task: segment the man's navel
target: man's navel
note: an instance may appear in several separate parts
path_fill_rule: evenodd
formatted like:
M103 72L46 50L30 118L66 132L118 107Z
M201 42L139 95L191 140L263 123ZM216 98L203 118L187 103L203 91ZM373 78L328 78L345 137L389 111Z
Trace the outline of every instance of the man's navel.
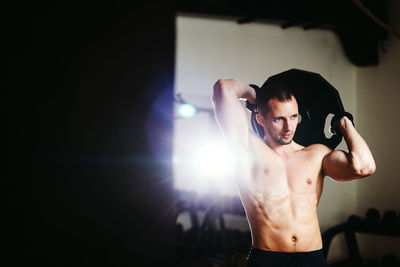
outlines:
M292 236L293 251L296 251L296 247L298 239L294 233Z
M311 185L312 183L312 182L311 178L307 178L307 181L306 179L307 184Z

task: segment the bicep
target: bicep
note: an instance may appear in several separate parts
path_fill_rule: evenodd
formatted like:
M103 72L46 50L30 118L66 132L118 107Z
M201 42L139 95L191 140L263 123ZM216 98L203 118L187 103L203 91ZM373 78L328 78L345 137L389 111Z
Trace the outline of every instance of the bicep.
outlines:
M334 150L329 153L324 157L323 162L323 167L324 175L326 175L337 181L347 181L355 179L360 177L355 171L352 164L350 159L349 154L341 150Z
M234 91L230 90L214 90L213 99L214 109L217 122L223 132L225 137L229 143L239 143L247 147L248 145L248 130L249 124L247 115L245 109L239 101Z

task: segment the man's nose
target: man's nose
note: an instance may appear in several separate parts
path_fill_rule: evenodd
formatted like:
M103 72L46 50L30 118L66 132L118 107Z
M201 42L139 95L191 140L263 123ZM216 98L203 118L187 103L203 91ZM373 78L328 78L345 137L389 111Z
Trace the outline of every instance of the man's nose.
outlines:
M283 129L286 130L290 130L290 122L288 120L284 120Z

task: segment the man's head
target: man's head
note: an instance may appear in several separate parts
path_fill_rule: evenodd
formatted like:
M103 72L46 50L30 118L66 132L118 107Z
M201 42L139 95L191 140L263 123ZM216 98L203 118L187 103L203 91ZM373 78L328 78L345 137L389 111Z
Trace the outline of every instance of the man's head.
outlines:
M298 105L292 91L288 87L277 84L266 83L262 87L258 95L257 96L256 103L259 112L256 116L258 123L264 128L265 136L268 142L283 145L291 144L298 124L300 120L300 116L298 110Z

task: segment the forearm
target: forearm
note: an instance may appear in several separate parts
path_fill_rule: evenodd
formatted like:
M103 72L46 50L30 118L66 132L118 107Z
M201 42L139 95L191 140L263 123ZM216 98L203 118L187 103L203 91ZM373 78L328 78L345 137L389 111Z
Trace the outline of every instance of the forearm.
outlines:
M375 162L372 154L366 142L357 131L354 127L352 123L348 118L344 116L340 121L340 130L345 140L349 150L348 158L352 165L355 171L361 176L366 176L372 174L375 170Z
M214 95L216 91L217 90L226 90L234 93L234 96L239 99L239 98L243 98L248 100L249 102L254 103L255 103L256 94L254 88L253 88L246 84L240 81L232 79L220 79L215 83L214 88Z

